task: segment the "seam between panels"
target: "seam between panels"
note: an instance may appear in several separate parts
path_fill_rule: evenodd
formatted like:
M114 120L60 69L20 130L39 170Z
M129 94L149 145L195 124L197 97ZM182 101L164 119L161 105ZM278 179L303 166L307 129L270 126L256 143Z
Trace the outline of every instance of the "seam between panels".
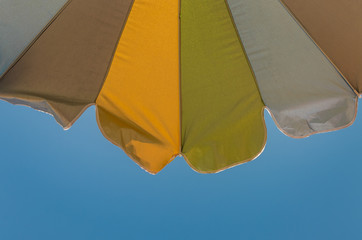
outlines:
M234 27L234 29L237 34L238 39L245 57L246 57L247 62L250 69L252 73L254 82L255 82L258 92L264 106L266 106L265 104L259 88L258 82L256 81L256 77L252 66L250 62L249 56L247 54L243 43L241 39L240 32L239 32L234 20L234 18L231 11L228 1L229 0L224 0L226 7L227 7L230 19Z
M263 126L264 133L264 137L262 145L262 147L258 153L252 157L249 158L242 161L236 162L232 164L216 170L208 170L206 171L198 169L190 162L185 153L181 153L181 154L190 167L195 171L201 173L218 173L227 169L246 163L254 160L260 156L264 150L266 146L267 136L267 132L266 125L264 117L264 111L266 107L260 93L258 85L255 78L254 72L252 68L248 57L245 51L245 49L243 45L238 31L237 30L235 23L233 19L231 11L228 3L227 0L224 0L225 5L228 11L231 22L232 21L235 31L236 32L241 46L252 74L257 89L262 103L264 105L261 109L261 118Z
M265 104L259 89L258 82L256 81L256 77L252 67L251 66L249 58L246 52L241 39L240 34L236 27L228 2L228 0L225 0L226 4L228 8L231 19L234 25L235 29L238 34L239 40L243 49L243 50L253 74L255 82L264 105L264 110L267 110L269 114L272 118L275 124L280 131L287 136L296 139L300 139L308 137L315 134L335 131L346 128L352 125L355 121L357 115L358 105L358 97L361 98L362 94L359 94L349 82L335 64L329 58L308 33L305 28L297 18L293 14L288 7L284 4L283 0L278 0L280 3L297 23L318 48L341 76L346 83L351 89L355 94L355 107L354 116L352 120L347 124L343 126L336 128L328 130L322 131L314 131L304 136L296 136L288 134L279 124L271 110ZM264 127L265 125L265 119L264 121Z
M180 125L179 129L180 135L180 143L178 156L182 156L183 143L182 134L182 84L181 79L182 81L181 66L181 25L181 1L183 0L179 0L179 17L178 15L179 24L178 29L179 27L179 44L178 42L179 50L179 91L179 121Z
M30 49L41 36L52 24L70 4L71 4L72 0L68 0L59 10L53 17L34 38L28 45L14 61L6 71L0 76L0 80L12 69L13 69L20 60ZM41 111L32 107L31 108L44 113L49 114L53 117L56 121L64 130L68 130L74 123L84 112L87 108L93 105L93 103L90 103L83 108L75 118L67 123L67 125L63 125L58 122L56 115L59 116L63 116L59 112L50 105L49 105L53 111L53 113ZM28 107L30 107L29 105L19 104L16 105L22 105Z
M104 85L110 71L111 66L114 59L114 57L121 39L123 32L128 21L129 16L134 4L134 2L137 0L132 0L132 2L129 7L128 11L123 24L119 33L117 41L115 45L111 56L109 60L107 68L104 75L103 80L98 90L98 92L95 99L94 98L94 102L95 104L97 100Z
M173 155L166 163L164 163L161 169L157 171L152 171L148 169L140 163L140 162L133 158L131 154L127 150L123 148L123 146L115 141L110 137L108 135L104 130L100 119L99 109L102 109L108 113L110 113L109 112L101 107L95 109L96 113L96 120L98 127L104 138L114 145L119 148L135 163L142 169L148 173L155 175L165 168L168 164L174 160L177 155Z
M171 157L162 167L159 171L152 171L147 169L132 157L130 153L124 149L121 145L116 142L106 134L102 126L100 119L99 108L102 108L95 103L96 107L95 112L96 110L96 121L99 128L103 136L110 142L116 146L123 150L126 155L142 169L147 172L153 175L157 174L161 170L178 156L181 156L181 148L180 146L178 154L171 156ZM129 18L131 11L136 0L132 0L132 2L129 7L128 12L121 30L111 58L110 59L108 67L106 72L104 78L103 82L100 88L97 96L95 100L96 103L98 101L97 100L108 76L112 63L120 41L124 30ZM179 68L179 76L180 74L181 70ZM181 135L181 126L180 128L180 137ZM180 145L181 147L181 136L180 138ZM181 81L179 81L179 84L181 84ZM179 51L180 53L180 49L179 47ZM181 97L181 93L180 91L180 95ZM179 38L180 40L180 35Z
M305 34L309 37L314 44L322 53L326 58L333 66L341 76L343 79L355 94L360 98L362 97L362 93L359 93L352 85L340 70L335 64L329 57L312 37L309 33L304 25L294 14L291 10L284 2L284 0L279 0L280 3L285 9L288 13L293 19L301 28Z
M261 103L262 101L263 106L261 109L261 118L264 132L264 136L262 148L257 155L256 155L252 158L246 160L240 163L245 163L254 160L260 156L264 150L266 146L267 138L267 130L266 125L264 112L267 107L266 106L260 91L258 83L256 80L256 76L254 71L250 62L249 56L247 54L239 32L233 17L229 4L228 0L224 0L226 6L229 14L230 20L231 20L234 27L235 33L236 33L243 52L247 62L252 74L255 85L260 97ZM239 164L235 164L229 167L229 168L237 165Z
M39 33L33 39L21 53L8 68L1 76L0 74L0 79L2 79L9 71L15 67L15 66L20 60L29 50L34 44L41 36L50 26L60 15L67 7L71 4L72 0L68 0L63 6L53 17Z
M340 75L344 81L350 88L354 93L355 95L354 100L355 98L355 104L354 115L352 119L348 124L332 129L321 131L314 131L304 136L294 136L289 134L283 129L281 127L272 112L268 107L266 107L275 124L280 131L287 136L296 139L300 139L304 138L320 133L324 133L341 130L350 126L355 122L357 116L358 106L358 98L361 98L362 96L351 84L339 69L334 63L322 49L313 39L302 23L293 13L289 7L284 3L284 0L278 0L279 2L298 25L313 43L320 51L332 65L334 68Z

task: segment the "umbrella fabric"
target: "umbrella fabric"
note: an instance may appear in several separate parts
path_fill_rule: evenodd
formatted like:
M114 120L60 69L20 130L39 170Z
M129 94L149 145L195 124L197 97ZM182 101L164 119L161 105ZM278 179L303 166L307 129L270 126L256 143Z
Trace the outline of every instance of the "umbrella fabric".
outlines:
M238 163L251 160L263 150L265 144L266 134L263 116L263 104L252 72L236 31L225 1L215 0L204 0L200 1L185 0L181 2L181 73L182 113L182 151L185 157L194 169L201 172L211 172L229 167Z
M123 148L127 154L149 172L158 172L180 152L180 107L179 80L178 19L179 5L177 1L135 1L128 18L127 23L117 47L107 78L97 100L97 116L100 128L106 137L115 144Z
M0 98L15 104L24 104L51 114L65 128L69 128L89 105L96 104L98 126L106 138L121 148L144 169L152 173L157 173L178 155L182 154L191 167L200 172L216 172L256 158L265 147L266 131L263 114L266 107L282 132L293 137L305 137L315 133L334 130L348 126L355 120L359 77L358 61L350 62L341 48L333 48L340 39L328 41L328 36L338 36L338 30L346 25L337 24L338 16L331 20L337 27L329 27L326 34L323 30L328 24L320 20L329 16L319 13L328 5L330 16L340 7L337 0L323 1L315 8L312 1L284 1L285 7L279 0L186 0L176 1L146 0L110 0L105 3L99 0L55 0L49 1L1 0L0 8ZM361 9L360 4L353 0L341 14L354 21L359 19L354 9ZM350 30L346 30L343 46L357 42L359 35ZM357 40L346 41L352 36L356 36Z
M1 4L0 13L1 18L0 27L1 30L0 41L1 56L0 61L0 76L4 73L7 68L15 61L18 56L30 43L36 36L51 20L64 5L65 7L66 0L61 1L57 0L36 0L32 1L20 0L2 0L0 3Z
M25 15L23 25L8 26L1 26L1 36L8 36L0 43L14 44L12 54L16 54L15 49L23 49L25 44L14 42L20 35L13 35L8 31L15 31L22 34L24 28L28 28L26 22L33 23L35 29L41 31L40 34L36 33L26 39L30 43L32 38L36 38L29 47L27 47L17 62L2 76L0 84L0 95L4 99L14 103L29 105L35 108L52 114L62 126L68 128L90 104L94 104L105 77L124 22L130 6L130 1L111 0L106 4L98 0L86 0L68 1L55 16L50 16L52 23L42 22L44 29L39 29L38 15L27 10L30 1L22 0L16 0L17 5L11 0L5 0L5 6L13 10L1 7L5 13L10 10L10 14L5 16L16 22L13 16ZM55 1L57 5L38 0L39 1L31 1L34 9L38 8L45 12L44 5L50 5L49 8L58 9L60 1ZM6 56L4 52L0 56Z
M344 82L343 78L298 24L278 1L262 0L257 1L251 0L229 0L234 19L255 74L264 102L273 115L282 131L288 135L295 137L303 137L318 132L327 131L348 125L354 119L356 111L356 96L351 88Z
M317 1L309 0L282 0L285 4L299 21L309 34L316 42L321 49L331 60L360 95L362 91L362 70L361 66L362 52L361 41L362 43L362 17L361 12L362 6L362 2L357 0L343 1L331 0L321 0Z

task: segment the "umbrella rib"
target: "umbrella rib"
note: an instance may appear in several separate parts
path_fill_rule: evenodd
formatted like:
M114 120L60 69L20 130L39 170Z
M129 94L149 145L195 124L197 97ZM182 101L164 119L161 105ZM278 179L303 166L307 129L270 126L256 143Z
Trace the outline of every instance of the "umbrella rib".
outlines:
M130 5L126 15L125 20L119 34L118 39L114 47L113 52L109 60L109 62L106 70L105 73L102 83L99 88L98 91L98 93L96 98L94 101L95 103L98 98L99 94L101 91L103 87L109 73L114 57L121 38L125 27L129 17L131 10L133 7L135 0L132 0L132 2Z
M261 94L258 83L256 80L256 77L248 55L246 52L244 45L241 39L240 33L235 23L234 18L229 5L228 0L224 0L232 23L236 33L243 52L246 58L248 64L251 70L256 87L259 93L261 99L264 106L266 106L266 105Z
M0 74L0 80L12 69L15 67L15 66L20 60L29 50L34 44L41 36L52 24L61 14L70 4L72 1L73 0L68 0L58 12L54 16L47 24L39 33L29 44L15 60L9 67L1 76Z
M312 37L303 24L296 16L286 4L284 1L285 0L279 0L282 6L286 9L289 14L297 23L304 32L313 42L322 53L338 72L342 77L343 79L358 97L360 98L362 97L362 93L359 93L352 85L344 75L341 71L336 65L330 58L323 50L318 44Z

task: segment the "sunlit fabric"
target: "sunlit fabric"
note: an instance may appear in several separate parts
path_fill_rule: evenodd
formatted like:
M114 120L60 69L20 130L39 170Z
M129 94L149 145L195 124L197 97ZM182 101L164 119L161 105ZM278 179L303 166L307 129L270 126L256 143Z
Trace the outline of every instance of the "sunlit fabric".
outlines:
M227 7L224 0L205 0L201 1L183 0L181 4L181 66L182 120L182 151L191 165L197 170L203 172L215 172L242 162L252 160L261 152L264 147L266 135L263 117L263 104L251 70L243 51Z
M346 1L336 0L282 0L300 22L310 35L316 42L321 49L331 60L356 90L361 94L362 92L362 13L362 1L358 0L350 0Z
M233 17L256 77L264 102L275 118L279 126L285 133L294 137L307 136L316 132L328 131L346 126L354 120L356 111L356 95L334 67L292 17L278 0L228 0Z
M178 20L179 6L176 1L160 1L135 0L126 25L117 48L109 73L102 90L97 100L99 125L104 135L114 143L122 148L128 155L150 173L157 173L176 156L180 153L180 130L179 77Z
M264 120L264 109L268 109L280 130L288 136L299 138L322 132L337 130L351 125L355 119L357 111L357 96L361 89L361 21L362 4L358 1L242 0L182 0L176 1L154 0L32 0L0 0L0 99L16 104L21 104L52 114L58 123L66 129L74 123L88 106L96 104L96 115L99 128L108 140L125 151L129 157L147 171L154 174L160 171L177 156L182 155L194 170L204 173L214 173L254 159L264 150L267 135Z
M39 38L16 64L2 78L0 82L0 98L13 103L27 105L52 114L62 126L68 128L90 104L94 104L102 85L117 42L132 0L109 0L106 5L103 0L72 0Z
M19 56L36 37L47 25L50 21L65 4L68 0L0 0L0 77Z

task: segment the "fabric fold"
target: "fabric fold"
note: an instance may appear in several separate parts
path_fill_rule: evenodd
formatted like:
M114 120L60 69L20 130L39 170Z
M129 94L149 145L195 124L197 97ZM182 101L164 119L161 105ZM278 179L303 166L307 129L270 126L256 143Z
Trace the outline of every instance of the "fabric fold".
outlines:
M348 126L354 121L357 109L357 96L336 69L298 24L278 0L228 0L233 17L255 75L264 103L268 107L280 129L286 134L293 137L305 137L315 133L334 130Z
M98 124L104 136L116 145L122 148L133 160L150 173L156 173L168 164L174 157L180 153L180 112L179 67L179 5L177 1L159 1L135 0L124 30L119 42L110 70L102 89L96 101Z
M63 127L68 128L77 119L87 106L94 104L104 80L122 29L133 0L109 0L106 5L102 0L72 0L60 13L18 61L0 80L0 98L16 104L20 103L52 114ZM43 5L53 5L47 3Z

